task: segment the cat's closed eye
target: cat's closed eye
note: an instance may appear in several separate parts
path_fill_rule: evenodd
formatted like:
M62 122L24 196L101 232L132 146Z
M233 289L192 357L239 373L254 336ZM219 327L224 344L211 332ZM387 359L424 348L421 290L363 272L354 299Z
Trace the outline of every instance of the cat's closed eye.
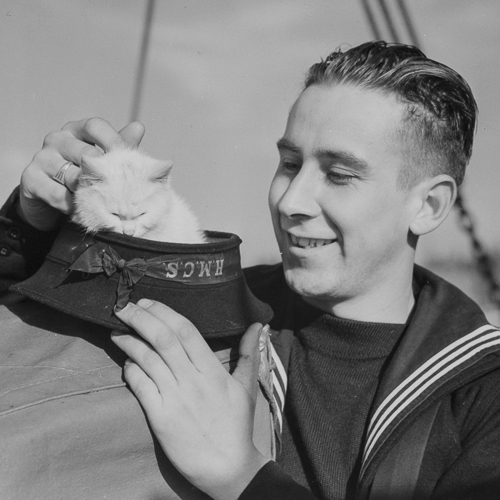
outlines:
M135 216L129 217L125 217L120 214L116 213L112 213L110 214L120 219L121 220L134 220L147 214L144 212Z

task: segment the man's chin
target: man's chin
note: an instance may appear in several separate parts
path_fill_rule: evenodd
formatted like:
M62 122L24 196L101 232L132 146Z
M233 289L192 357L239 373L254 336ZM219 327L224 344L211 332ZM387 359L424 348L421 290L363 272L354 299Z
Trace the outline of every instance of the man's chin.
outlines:
M310 272L302 269L287 269L285 265L284 271L285 278L288 285L293 291L302 296L311 298L318 297L323 297L326 293L324 281L321 278L321 276L317 276Z

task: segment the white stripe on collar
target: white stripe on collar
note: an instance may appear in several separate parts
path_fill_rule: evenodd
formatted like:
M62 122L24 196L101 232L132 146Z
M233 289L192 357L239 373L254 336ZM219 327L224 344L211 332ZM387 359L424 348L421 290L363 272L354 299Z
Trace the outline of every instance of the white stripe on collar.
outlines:
M370 421L366 441L361 474L363 474L372 451L383 433L396 418L427 389L438 382L452 370L476 356L482 354L484 350L500 344L500 331L491 325L485 325L449 345L432 357L395 388L380 405Z
M277 439L280 441L283 423L282 418L284 409L286 389L287 387L287 376L282 362L271 341L271 353L275 368L273 371L273 375L272 379L273 383L273 397L277 411L277 418L278 420L276 428Z

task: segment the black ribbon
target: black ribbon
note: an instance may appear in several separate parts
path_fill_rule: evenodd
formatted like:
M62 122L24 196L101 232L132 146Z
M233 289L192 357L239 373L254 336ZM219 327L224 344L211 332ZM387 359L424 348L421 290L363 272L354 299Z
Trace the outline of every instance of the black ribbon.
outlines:
M135 284L141 280L148 270L148 264L158 265L158 259L152 259L149 261L143 258L135 258L128 261L121 258L115 250L111 247L102 243L97 243L90 247L80 255L70 267L68 271L79 271L87 273L99 273L104 272L108 277L117 272L119 273L119 280L117 290L117 297L115 307L120 310L128 304L131 293Z
M79 271L90 274L99 273L105 273L108 277L119 272L119 280L117 290L116 308L121 309L127 305L133 288L145 275L163 281L172 281L188 285L207 285L227 282L239 278L242 273L239 261L239 252L236 247L229 251L203 254L164 255L148 259L141 257L128 260L122 259L113 247L102 242L97 242L86 249L69 267L68 271Z

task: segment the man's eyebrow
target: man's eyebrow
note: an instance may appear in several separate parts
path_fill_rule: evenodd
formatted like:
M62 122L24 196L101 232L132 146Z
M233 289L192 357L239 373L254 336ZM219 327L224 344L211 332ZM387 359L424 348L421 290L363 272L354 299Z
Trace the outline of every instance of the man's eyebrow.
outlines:
M361 173L367 172L369 169L369 164L364 160L347 151L342 150L318 149L315 153L315 157L327 159L337 162L354 169ZM301 149L292 142L286 138L282 138L277 141L278 150L285 149L295 154L302 155Z
M334 161L338 162L346 166L354 169L361 173L367 172L369 169L369 165L366 161L351 153L343 150L338 150L320 149L315 152L315 156L319 158L325 158Z
M297 147L294 143L289 140L285 138L282 138L277 141L277 146L279 150L286 149L298 155L301 155L301 151L299 147Z

